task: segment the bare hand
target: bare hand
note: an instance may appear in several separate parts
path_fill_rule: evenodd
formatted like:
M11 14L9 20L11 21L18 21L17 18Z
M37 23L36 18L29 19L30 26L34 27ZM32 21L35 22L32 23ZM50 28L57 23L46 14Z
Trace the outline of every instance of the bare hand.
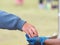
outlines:
M38 33L34 26L30 25L32 24L26 23L25 23L22 29L26 34L28 34L30 38L35 37L33 36L38 36Z

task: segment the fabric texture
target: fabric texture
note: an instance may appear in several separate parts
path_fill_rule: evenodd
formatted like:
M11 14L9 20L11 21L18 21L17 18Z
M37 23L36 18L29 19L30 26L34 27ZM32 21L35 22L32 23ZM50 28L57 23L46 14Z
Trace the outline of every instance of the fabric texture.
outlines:
M19 29L17 30L22 30L23 25L27 22L25 21L13 14L5 12L6 11L1 11L0 9L0 29L5 29L14 30Z
M36 36L37 37L29 38L29 37L26 33L26 40L27 40L29 44L34 45L36 41L37 42L40 42L40 45L44 45L44 41L47 39L50 39L47 37L42 37L44 36L40 37Z

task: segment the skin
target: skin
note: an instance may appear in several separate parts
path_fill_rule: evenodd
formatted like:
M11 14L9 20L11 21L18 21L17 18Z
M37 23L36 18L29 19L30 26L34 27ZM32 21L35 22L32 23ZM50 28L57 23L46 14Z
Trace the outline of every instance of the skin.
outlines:
M45 45L60 45L60 39L49 39L45 41Z
M57 39L58 34L57 36L56 34L56 36L50 37L50 39L45 40L45 45L60 45L60 39Z
M44 45L60 45L60 39L49 39L45 41ZM38 43L36 44L33 45L42 45Z
M56 36L50 37L48 38L50 39L45 40L44 45L60 45L60 39L57 39L57 34ZM41 43L38 43L38 42L33 45L41 45ZM31 45L30 43L29 45Z
M38 33L35 27L32 25L28 23L25 23L23 27L22 28L23 32L24 32L29 35L30 39L31 38L35 36L38 36ZM60 45L60 39L57 39L57 36L53 36L55 37L50 37L50 39L45 40L45 45Z
M32 25L28 23L25 23L22 28L23 32L26 32L24 33L29 34L27 35L31 38L35 36L38 36L38 33L35 27Z

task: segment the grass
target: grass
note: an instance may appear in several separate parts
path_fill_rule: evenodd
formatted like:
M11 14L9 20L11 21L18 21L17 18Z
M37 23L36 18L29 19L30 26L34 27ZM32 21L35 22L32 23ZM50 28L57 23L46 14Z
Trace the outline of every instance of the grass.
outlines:
M29 1L31 0L26 0L24 1L24 5L23 6L19 6L15 5L14 0L0 0L0 10L2 10L15 14L20 17L24 20L25 20L35 26L37 30L38 31L40 36L44 36L51 35L56 32L57 34L58 26L58 15L57 17L58 13L58 10L57 9L55 10L41 9L38 8L38 1L37 0L33 0ZM4 29L0 29L0 45L26 45L27 41L26 43L25 33L23 32L19 32L21 31L15 30L11 31L6 29L2 30Z

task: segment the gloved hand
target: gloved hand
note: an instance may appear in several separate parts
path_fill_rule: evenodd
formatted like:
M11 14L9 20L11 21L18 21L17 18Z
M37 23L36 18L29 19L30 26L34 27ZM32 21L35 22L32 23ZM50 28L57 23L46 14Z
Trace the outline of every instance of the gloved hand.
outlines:
M44 45L44 41L49 38L47 37L38 37L38 36L31 38L26 34L26 38L29 44L34 45L36 44L36 42L40 44L38 45Z

